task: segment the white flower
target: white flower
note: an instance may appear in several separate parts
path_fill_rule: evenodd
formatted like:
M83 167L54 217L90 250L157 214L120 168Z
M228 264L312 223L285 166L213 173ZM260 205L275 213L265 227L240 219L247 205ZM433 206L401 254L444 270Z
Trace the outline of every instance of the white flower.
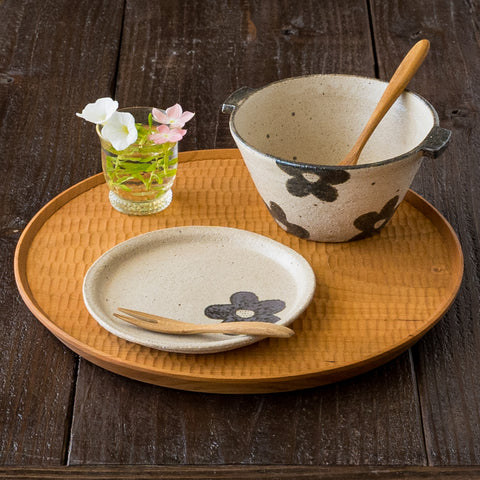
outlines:
M123 150L136 141L138 134L135 124L135 120L132 114L125 112L114 112L106 122L105 122L101 132L102 137L109 141L115 149L119 151Z
M97 99L95 103L90 103L83 109L81 113L76 113L77 116L95 124L104 124L114 113L118 108L118 102L108 97Z

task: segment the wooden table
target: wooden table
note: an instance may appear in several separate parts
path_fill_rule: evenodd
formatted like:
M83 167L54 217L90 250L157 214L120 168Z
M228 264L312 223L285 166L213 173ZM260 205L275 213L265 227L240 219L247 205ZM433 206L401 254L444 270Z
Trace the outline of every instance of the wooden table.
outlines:
M110 0L73 2L69 1L4 0L0 5L0 77L2 168L1 197L0 450L0 478L369 478L433 478L436 474L456 478L480 476L480 338L479 315L480 147L477 117L480 106L479 6L476 1L418 0L233 1ZM28 311L17 290L12 267L14 250L22 230L41 207L65 189L100 171L99 150L90 125L74 116L87 103L105 95L114 97L123 105L146 104L166 107L177 102L197 113L182 144L183 151L234 147L226 116L219 111L224 98L240 86L258 87L281 78L316 73L347 73L388 79L405 53L421 37L431 40L431 52L409 87L433 103L443 127L453 130L453 140L442 158L424 163L412 187L441 211L457 232L465 257L464 281L454 304L438 324L412 348L380 368L342 382L310 389L277 394L227 395L185 392L133 381L95 366L66 348Z

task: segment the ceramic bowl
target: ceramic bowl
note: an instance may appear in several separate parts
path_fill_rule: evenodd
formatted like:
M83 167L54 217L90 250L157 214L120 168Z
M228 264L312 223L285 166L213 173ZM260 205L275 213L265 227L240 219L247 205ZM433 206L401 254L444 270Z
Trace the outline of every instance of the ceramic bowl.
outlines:
M380 231L390 219L407 192L424 157L438 157L449 143L451 132L439 126L438 115L430 103L413 92L405 91L391 108L367 143L356 166L337 166L355 142L386 87L387 83L380 80L347 75L313 75L282 80L258 89L244 87L232 94L224 103L222 111L230 114L230 131L240 151L257 189L277 223L288 232L302 238L323 242L342 242L366 238Z

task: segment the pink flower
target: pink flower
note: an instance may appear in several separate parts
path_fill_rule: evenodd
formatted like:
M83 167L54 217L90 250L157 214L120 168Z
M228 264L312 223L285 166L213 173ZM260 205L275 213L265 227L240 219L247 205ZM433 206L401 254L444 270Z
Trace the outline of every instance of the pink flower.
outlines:
M185 134L186 130L178 128L174 128L170 129L168 125L162 125L156 128L158 133L152 134L149 136L149 140L150 140L157 144L162 144L168 142L175 143L181 140Z
M168 125L173 128L180 128L194 116L194 113L188 111L182 112L182 107L178 104L176 104L166 109L165 113L157 108L153 108L152 111L153 118L158 122L162 124Z

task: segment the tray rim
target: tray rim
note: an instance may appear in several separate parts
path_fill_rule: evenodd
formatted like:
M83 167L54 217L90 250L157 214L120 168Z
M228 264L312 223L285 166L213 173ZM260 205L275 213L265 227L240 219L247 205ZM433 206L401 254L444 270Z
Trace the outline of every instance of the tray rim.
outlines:
M22 232L17 244L14 257L14 274L18 290L27 307L38 320L63 343L74 352L92 363L115 373L140 381L177 389L210 393L259 393L282 392L322 385L352 377L380 366L407 350L438 322L454 302L463 279L464 267L464 258L460 242L453 228L441 213L429 202L412 190L408 190L404 200L430 220L445 240L452 259L452 270L459 273L452 280L449 294L435 312L414 335L409 335L394 347L381 350L360 360L347 363L324 370L318 370L288 375L265 375L254 377L221 377L217 375L205 373L195 376L138 365L132 366L131 362L122 359L86 344L64 331L48 317L37 302L30 288L26 269L28 253L31 243L46 221L61 208L73 199L105 182L104 173L98 173L77 183L60 193L42 207L28 223ZM189 151L179 152L179 163L189 163L197 161L231 158L242 160L238 148ZM260 382L262 387L255 387Z

